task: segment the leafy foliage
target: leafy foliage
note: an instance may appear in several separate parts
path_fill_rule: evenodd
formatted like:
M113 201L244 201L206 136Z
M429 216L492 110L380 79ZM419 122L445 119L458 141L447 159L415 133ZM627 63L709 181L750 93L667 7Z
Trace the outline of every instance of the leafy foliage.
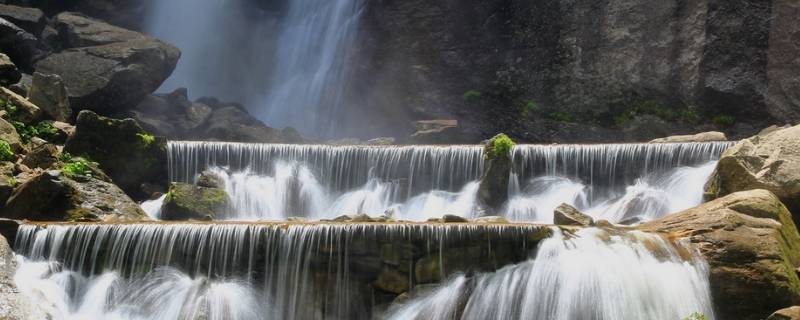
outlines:
M61 155L61 160L63 163L61 167L62 171L67 177L82 176L91 176L94 170L99 164L82 157L72 157L69 153L65 153Z
M469 90L464 93L463 95L463 99L468 102L473 102L477 100L482 96L482 92L472 89L474 90Z
M716 115L712 120L713 123L719 126L726 127L732 126L735 122L735 117L728 115Z
M501 133L495 137L493 143L492 147L493 157L504 156L510 156L511 150L515 144L515 143L511 138L506 135Z
M0 161L13 161L15 158L15 154L10 145L7 141L1 140L0 141Z
M155 138L153 135L145 133L137 133L136 135L139 137L145 147L147 147L154 143L155 142Z
M528 117L534 113L541 111L541 107L538 104L538 103L533 100L528 100L526 104L523 107L521 113L523 117Z
M22 141L22 142L27 143L34 137L38 137L45 140L49 140L57 134L57 129L49 122L44 121L32 126L19 121L11 121L12 125L14 126Z
M5 110L8 118L12 117L17 113L18 109L18 107L9 101L2 99L0 99L0 109Z
M694 312L682 320L707 320L707 317L703 314L698 312Z

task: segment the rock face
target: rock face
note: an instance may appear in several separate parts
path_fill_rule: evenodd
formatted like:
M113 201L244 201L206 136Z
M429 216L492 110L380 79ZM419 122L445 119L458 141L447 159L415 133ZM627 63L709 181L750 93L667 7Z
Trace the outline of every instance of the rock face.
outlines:
M162 214L161 218L165 220L206 220L213 219L223 214L227 210L230 201L227 193L222 189L203 187L180 183L172 183L165 199L162 209Z
M586 226L594 225L594 221L592 217L585 214L581 212L577 209L570 205L565 203L563 203L554 210L554 223L557 225Z
M451 143L459 140L459 129L457 120L420 120L413 123L416 130L411 136L412 143L423 144L430 144Z
M23 146L20 137L15 128L12 124L1 118L0 119L0 140L6 141L12 148L15 152L19 152L23 150Z
M54 120L64 122L68 122L72 120L72 110L70 106L68 93L65 85L60 76L54 74L48 75L37 72L33 76L31 86L28 93L28 99L42 110L47 117Z
M723 196L738 191L754 189L766 189L777 195L790 210L794 213L796 222L800 216L800 142L800 125L789 128L773 131L747 139L741 141L724 152L706 188L706 196L711 199Z
M13 251L5 237L0 236L0 319L11 320L31 320L50 319L49 315L41 308L23 294L19 292L14 280L14 276L17 270L17 262Z
M45 14L38 8L25 7L10 5L0 4L0 17L14 24L35 36L40 35L47 22Z
M650 143L675 143L698 142L725 141L727 141L727 137L724 133L716 131L709 132L705 132L691 135L685 135L671 136L652 140Z
M164 184L167 175L165 166L166 160L166 139L150 135L146 132L132 119L117 120L99 116L93 112L84 109L77 117L75 132L67 140L64 151L73 155L81 155L99 163L101 167L118 186L134 197L142 196L140 186L144 183Z
M30 69L35 61L41 58L44 54L40 47L38 40L35 36L19 27L13 23L3 18L0 18L0 52L7 54L17 66L24 69Z
M687 237L709 263L712 297L716 307L716 316L721 319L762 319L774 310L800 303L800 281L796 269L800 264L800 236L789 212L775 195L765 190L751 190L735 193L704 204L639 226L639 230L671 233L675 237Z
M485 168L479 185L478 196L481 203L487 207L486 210L492 210L499 209L502 204L508 199L508 186L512 163L511 162L511 150L513 143L505 134L499 134L486 142L484 148ZM507 148L499 146L506 143L510 143Z
M135 106L146 95L154 91L172 73L181 52L173 46L141 34L123 29L74 13L62 13L55 17L55 23L59 30L60 43L68 49L49 56L36 64L36 71L48 74L57 74L62 78L68 89L71 104L76 110L89 109L104 113L110 113Z
M0 85L7 86L18 83L22 77L21 73L13 63L7 55L0 53Z
M777 311L768 317L766 320L800 320L800 306L794 306L788 308L782 309Z
M146 216L139 206L115 185L99 177L79 176L68 177L59 171L53 170L39 173L17 188L8 200L1 212L3 217L13 219L26 219L38 221L126 221L147 220Z
M25 123L30 124L41 120L42 112L40 108L18 94L4 87L0 87L0 99L4 100L16 106L16 111L13 116L14 119Z

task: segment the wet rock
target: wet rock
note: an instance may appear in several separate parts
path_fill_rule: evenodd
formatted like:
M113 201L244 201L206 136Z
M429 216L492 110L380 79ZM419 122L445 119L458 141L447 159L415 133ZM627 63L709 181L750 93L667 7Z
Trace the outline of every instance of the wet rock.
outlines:
M504 134L499 134L486 142L484 146L484 154L485 164L484 171L479 186L478 197L482 204L487 206L486 210L498 210L508 199L508 186L511 169L511 149L515 143Z
M4 87L0 87L0 99L4 100L16 106L16 112L10 116L12 119L23 122L27 124L32 124L42 119L42 113L41 109L22 96Z
M16 189L6 203L1 212L3 217L14 219L25 219L39 221L130 221L147 220L146 216L139 206L114 184L92 176L73 176L69 177L57 170L51 170L38 173Z
M499 216L483 216L485 217L481 217L473 219L472 221L476 223L498 224L503 224L510 223L505 217Z
M400 294L407 291L409 288L409 275L402 273L395 269L387 267L384 267L378 276L376 281L374 282L374 286L379 289L385 291Z
M48 143L44 143L33 148L29 153L25 155L22 161L22 164L30 168L48 169L58 162L58 157L60 153L58 149L54 144Z
M11 195L14 189L18 184L18 183L14 177L14 163L7 161L2 161L0 164L0 203L5 204L5 203Z
M417 129L411 136L412 143L423 144L434 144L449 143L457 139L460 132L457 120L450 120L439 119L435 120L426 120L414 121L413 126Z
M570 205L565 203L563 203L554 210L554 223L557 225L582 226L589 226L594 225L594 221L592 217L581 212L577 209Z
M139 187L144 183L166 184L166 139L150 135L146 132L132 119L113 119L100 116L93 112L84 109L78 115L74 134L69 137L64 148L65 152L75 155L81 155L99 163L101 167L113 180L121 188L134 197L142 197Z
M689 135L683 135L671 136L652 140L650 143L676 143L699 142L726 141L728 140L725 134L721 132L713 131Z
M20 68L24 70L30 70L34 62L41 58L45 53L39 48L38 39L32 34L24 30L13 23L3 18L0 18L0 51L9 56L14 63Z
M7 86L18 83L22 77L21 73L16 66L7 55L0 53L0 85Z
M68 123L57 121L53 121L49 123L51 123L52 127L56 130L54 134L50 137L51 142L61 145L65 143L68 137L73 134L75 130L74 126Z
M0 4L0 17L14 24L35 36L40 35L47 22L46 17L42 11L37 8Z
M230 201L229 197L225 190L214 188L209 188L180 183L172 183L165 199L162 209L162 219L167 220L205 220L219 217L227 211Z
M36 71L33 75L31 87L28 92L28 99L42 110L46 117L57 121L68 122L72 120L72 110L70 106L68 93L65 85L60 76L53 74L43 74Z
M223 178L217 174L211 171L206 170L201 173L197 180L196 185L202 187L213 188L224 189L225 183Z
M248 114L240 108L235 106L228 106L214 110L208 122L208 126L203 128L202 136L208 138L222 141L241 142L281 142L281 131L268 127Z
M374 138L366 141L365 144L370 145L394 145L396 142L395 138L391 137L377 137L379 138Z
M363 214L347 215L342 215L334 219L333 220L333 221L338 222L353 222L357 223L362 222L375 222L376 220L371 217L367 215L362 213Z
M800 303L800 279L794 269L800 265L800 236L789 212L776 196L767 190L752 190L734 193L690 209L669 215L657 220L640 224L638 230L664 232L676 237L687 237L710 265L709 281L718 319L762 319L776 309Z
M441 221L445 223L464 223L469 222L469 220L463 217L456 215L447 214L442 217Z
M777 130L743 140L724 152L719 161L715 170L706 187L706 199L712 199L721 197L734 192L755 189L766 189L777 195L795 216L796 221L800 220L800 142L800 125L788 128Z
M51 317L43 309L19 290L14 279L18 267L16 257L11 247L5 237L0 236L0 319L15 320L25 320L48 319Z
M212 113L212 109L208 106L200 103L193 103L186 108L186 130L194 130L206 124Z
M51 55L35 64L36 70L42 73L59 75L68 89L71 104L76 110L89 109L104 113L108 113L134 107L148 94L154 91L172 73L181 52L173 46L139 33L118 28L96 20L72 13L61 13L55 20L66 47L71 48Z
M771 315L765 320L800 320L800 306L792 306L794 307L785 308L777 311Z

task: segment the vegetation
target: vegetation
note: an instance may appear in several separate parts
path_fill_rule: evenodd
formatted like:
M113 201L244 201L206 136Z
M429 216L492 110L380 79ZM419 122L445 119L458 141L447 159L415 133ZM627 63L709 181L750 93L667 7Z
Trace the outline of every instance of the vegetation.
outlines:
M707 317L703 314L698 312L694 312L685 318L682 319L684 320L707 320Z
M680 121L693 124L699 123L701 120L701 115L697 112L693 106L688 106L681 108L671 108L651 100L646 100L644 101L639 101L633 104L627 109L613 117L614 124L618 126L623 126L635 117L639 115L652 115L666 121Z
M502 156L511 156L511 150L515 144L513 140L505 134L502 133L498 135L493 139L492 150L492 157L494 158Z
M474 90L469 90L464 93L463 95L463 99L468 102L472 102L476 101L482 96L482 92L472 89Z
M15 154L10 145L7 141L1 140L0 141L0 161L13 161L15 158Z
M562 112L552 112L548 115L551 120L562 122L572 122L574 121L573 117L569 114Z
M522 108L521 115L524 117L528 117L532 115L534 113L540 112L541 110L540 105L539 107L538 103L533 100L528 100L524 106Z
M18 107L9 101L2 99L0 99L0 109L6 111L7 118L9 118L13 116L17 113L18 109Z
M63 173L68 177L81 176L91 176L93 171L99 166L99 164L82 157L73 157L68 153L64 153L61 157L62 164L61 168Z
M735 122L735 117L728 115L717 115L711 120L714 124L719 126L726 127L732 126Z
M139 137L145 147L149 147L151 145L155 142L155 138L153 135L145 133L137 133L136 135Z
M14 126L22 141L22 142L27 143L34 137L37 137L46 140L51 140L57 133L57 129L49 122L39 122L38 124L31 126L19 121L11 121L12 125Z

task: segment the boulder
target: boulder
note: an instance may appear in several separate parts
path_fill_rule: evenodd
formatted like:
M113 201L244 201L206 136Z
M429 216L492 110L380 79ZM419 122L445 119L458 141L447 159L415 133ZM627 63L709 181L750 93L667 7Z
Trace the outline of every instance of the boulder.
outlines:
M465 223L469 222L469 220L463 217L456 215L449 214L445 214L442 218L441 221L445 223Z
M136 106L146 95L154 91L173 72L181 52L173 46L142 34L112 26L103 22L70 13L61 13L55 20L65 46L71 48L51 55L35 64L37 72L60 75L68 90L71 104L74 110L89 109L104 113L108 113Z
M33 75L31 87L28 92L28 99L42 110L46 117L57 121L68 122L72 120L72 110L70 106L68 93L65 85L60 76L53 74L44 74L37 72Z
M0 52L7 54L16 65L24 70L28 70L33 66L34 62L41 58L45 53L39 47L38 40L35 36L19 27L13 23L3 18L0 18Z
M186 115L186 130L194 130L204 125L210 117L212 113L212 108L204 104L198 103L192 103L185 109Z
M410 279L409 275L401 272L393 268L384 267L373 284L377 288L387 292L399 294L406 292L410 286Z
M655 139L648 143L677 143L700 142L724 141L728 140L725 134L721 132L713 131L708 132L704 132L691 135L681 135L671 136L663 138Z
M719 319L763 319L776 309L800 303L800 279L795 268L800 267L800 236L789 212L776 196L767 190L752 190L734 193L691 209L669 215L657 220L641 224L637 229L650 232L667 232L670 237L687 238L711 266L709 278L712 296Z
M510 221L504 217L500 216L485 216L483 217L479 217L472 220L472 222L476 223L497 224L505 224L510 223Z
M206 170L202 172L199 176L197 180L196 185L202 187L224 189L225 187L225 183L223 178L214 172Z
M230 201L228 194L222 189L202 187L183 183L172 183L167 194L162 207L161 219L166 220L211 220L224 214L228 208Z
M15 128L12 124L1 118L0 119L0 140L7 142L11 146L14 151L18 153L22 152L24 148L20 138Z
M14 279L18 266L18 262L12 249L5 237L0 236L0 319L13 320L27 320L50 319L51 317L42 308L20 291Z
M25 219L39 221L130 221L147 220L146 216L139 206L115 185L94 176L74 176L70 177L57 170L49 170L37 174L17 188L9 199L1 212L3 217L13 219Z
M412 123L416 131L411 136L411 140L413 143L424 144L435 144L450 143L458 138L460 131L457 120L439 119L435 120L424 120L416 121Z
M54 144L48 143L44 143L33 148L29 153L25 155L22 161L22 164L30 168L48 169L58 162L58 157L60 153L58 149Z
M800 216L800 125L788 128L772 131L743 140L725 151L722 155L713 174L706 187L706 199L713 199L727 195L735 192L754 189L766 189L777 195L795 216L797 222Z
M22 77L21 73L16 66L6 54L0 53L0 85L5 86L9 86L18 83Z
M125 119L121 120L102 117L91 111L85 110L78 114L76 122L75 132L67 139L64 151L71 154L85 156L94 161L98 162L103 170L111 177L113 181L129 194L137 198L145 196L141 194L140 186L146 182L163 185L167 176L166 169L166 139L150 135L146 132L132 119Z
M35 36L39 36L45 27L47 22L45 14L41 10L37 8L0 4L0 17L14 24Z
M514 143L504 134L499 134L484 143L484 154L485 164L478 191L478 198L483 205L487 206L486 210L498 210L508 199L508 184L512 166L511 159L511 148ZM507 142L511 145L506 146Z
M800 306L792 306L794 307L785 308L777 311L771 315L765 320L800 320Z
M594 221L592 217L581 212L574 207L565 203L563 203L554 210L554 223L557 225L580 226L590 226L594 225Z
M240 142L281 142L281 136L280 131L273 128L268 127L244 111L240 107L234 106L228 106L214 110L207 122L207 126L202 127L203 131L201 135L206 138L223 141Z
M9 103L10 103L16 107L16 112L9 116L13 119L28 124L32 124L42 119L42 110L22 96L4 87L0 87L0 100L4 100Z

